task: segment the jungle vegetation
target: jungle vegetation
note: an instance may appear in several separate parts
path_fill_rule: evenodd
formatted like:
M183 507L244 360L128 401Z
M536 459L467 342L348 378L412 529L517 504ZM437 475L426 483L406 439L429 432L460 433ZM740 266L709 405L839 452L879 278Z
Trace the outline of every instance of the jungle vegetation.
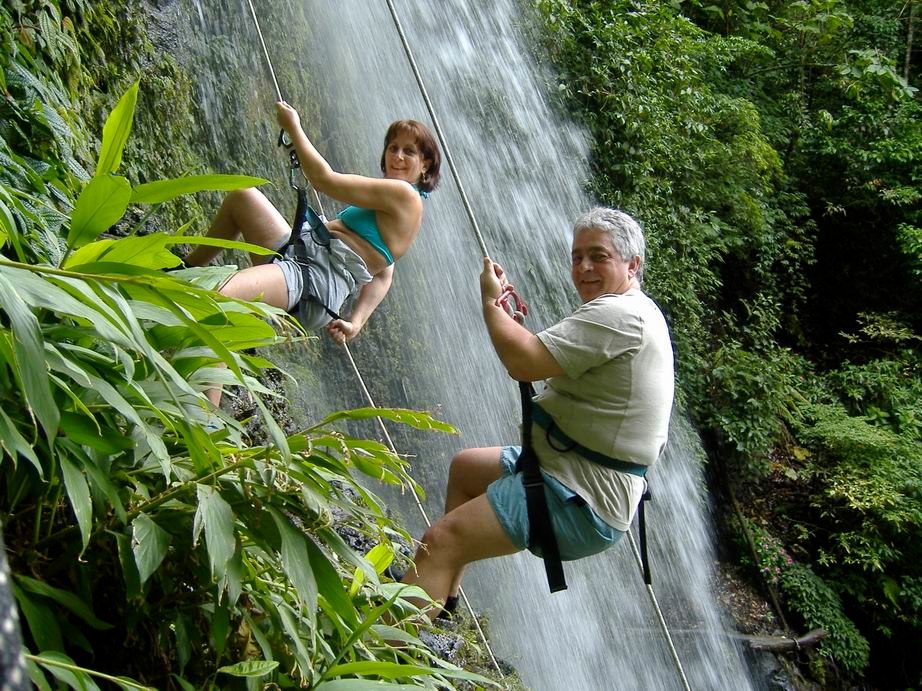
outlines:
M815 681L832 686L864 680L883 688L919 687L922 680L918 645L922 637L922 169L922 110L919 93L918 4L915 0L741 0L627 1L539 0L536 4L545 27L543 44L559 75L553 87L562 103L592 134L592 176L587 185L600 202L624 208L646 222L652 259L645 285L667 310L678 353L679 384L685 403L709 444L715 481L740 499L741 515L726 512L754 575L778 596L791 627L824 628L829 634L807 666Z
M224 688L265 683L341 688L346 676L446 687L466 674L433 658L405 622L414 608L379 578L399 528L355 478L362 473L415 488L400 459L378 444L349 436L337 424L370 411L345 411L293 433L274 421L273 394L261 379L274 365L252 348L305 337L277 311L222 299L211 291L221 271L179 272L170 247L191 240L177 229L199 214L206 191L259 181L208 175L205 155L188 135L200 117L185 69L144 34L143 6L132 1L13 0L0 8L0 449L0 510L36 684L81 686L106 673L125 687ZM591 195L642 218L651 244L645 285L668 313L678 352L680 397L708 442L714 481L738 498L743 512L725 514L741 560L765 589L775 593L791 626L829 632L805 669L822 686L864 683L897 689L922 685L918 646L922 636L922 329L922 230L919 162L922 144L915 0L530 1L544 25L540 48L560 74L553 93L593 135ZM263 435L207 406L200 392L215 381L242 386L262 408ZM329 527L335 511L383 545L376 553L357 554ZM444 431L451 429L421 412L390 411L394 420Z

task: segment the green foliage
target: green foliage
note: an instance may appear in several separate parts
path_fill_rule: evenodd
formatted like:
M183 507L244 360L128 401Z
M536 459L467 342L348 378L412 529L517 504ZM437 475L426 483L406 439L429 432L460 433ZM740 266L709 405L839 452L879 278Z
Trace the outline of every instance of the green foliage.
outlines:
M714 353L709 377L710 394L704 405L706 421L720 431L725 441L736 450L740 473L763 475L769 472L768 452L783 441L788 424L792 422L803 400L800 392L807 370L806 363L788 351L777 348L759 352L745 349L738 343L731 342L718 348Z
M807 628L823 628L826 632L826 636L819 645L819 652L825 657L842 667L847 673L859 674L868 666L870 650L868 642L861 634L853 622L845 616L840 599L832 589L807 566L795 562L782 569L780 577L781 590L790 608L800 616Z
M156 203L190 191L243 187L261 181L239 176L200 176L134 186L117 172L133 121L136 86L132 86L107 119L94 176L82 183L61 167L19 157L5 144L11 167L0 185L6 246L16 259L0 258L0 472L4 489L0 505L14 576L15 596L22 612L33 682L48 689L48 675L72 688L93 688L98 678L132 689L142 685L114 677L125 673L158 686L226 688L228 678L255 679L283 686L332 684L343 677L400 680L409 685L451 687L452 679L491 683L438 660L414 635L419 609L405 598L428 599L421 590L380 581L379 574L394 555L390 537L400 533L377 498L357 481L359 474L419 491L407 473L407 462L377 442L353 438L336 429L335 421L368 418L370 410L342 411L298 434L285 434L269 413L259 375L272 364L247 351L301 337L285 313L266 305L224 298L210 289L222 276L209 269L162 273L179 262L167 248L187 238L156 233L97 239L127 212L132 200ZM203 391L231 384L242 386L259 406L271 444L252 445L241 423L210 405ZM374 564L345 543L332 527L333 513L379 545ZM420 428L454 431L422 412L379 411L390 419ZM200 239L225 248L242 244ZM405 646L399 653L389 643L397 639Z
M819 554L812 567L823 588L803 576L792 606L812 622L815 610L850 614L866 638L891 649L907 669L919 663L911 644L922 627L917 595L922 519L919 513L920 384L918 320L922 302L919 231L922 125L916 65L907 63L906 5L872 1L812 0L778 3L732 0L659 3L636 0L602 3L585 0L535 0L547 26L545 47L558 72L552 92L589 128L593 143L589 190L598 201L624 208L645 222L649 250L646 287L664 307L676 342L680 399L686 403L742 487L776 487L797 480L791 496L765 506L792 555ZM857 674L868 658L864 640L841 632L826 652L841 668ZM918 675L897 676L891 668L874 670L885 687L915 684Z

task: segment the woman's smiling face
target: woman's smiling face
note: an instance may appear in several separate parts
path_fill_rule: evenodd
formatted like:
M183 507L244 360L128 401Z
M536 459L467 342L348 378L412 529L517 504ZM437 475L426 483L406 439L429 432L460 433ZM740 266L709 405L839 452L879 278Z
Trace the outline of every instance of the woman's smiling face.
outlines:
M416 138L410 132L399 132L389 141L385 149L385 178L400 179L415 184L419 182L426 167L426 163L419 149Z

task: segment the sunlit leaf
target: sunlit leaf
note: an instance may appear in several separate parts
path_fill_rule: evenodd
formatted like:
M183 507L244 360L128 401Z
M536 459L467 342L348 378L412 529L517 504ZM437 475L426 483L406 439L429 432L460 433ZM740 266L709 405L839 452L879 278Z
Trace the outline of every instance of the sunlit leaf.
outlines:
M453 426L432 417L429 413L404 409L365 407L332 413L318 423L317 427L325 426L331 422L342 419L365 419L377 417L402 423L421 430L433 430L457 434L457 430Z
M161 180L139 185L134 189L131 199L131 203L150 204L161 203L182 195L196 193L202 191L228 191L267 184L268 180L251 176L210 174L208 175L198 175L166 180Z
M216 671L238 677L261 677L268 674L278 667L278 661L253 660L240 662L232 665L221 667Z
M123 150L131 130L138 92L139 82L135 82L121 97L107 118L103 131L102 143L100 149L96 172L96 176L108 175L115 172L120 166Z
M4 277L0 275L0 306L6 311L14 337L14 351L18 367L15 373L21 386L27 403L42 426L50 444L56 435L59 419L59 410L53 398L46 365L43 355L44 351L43 339L38 321L14 288Z
M77 248L93 240L112 226L123 216L128 205L131 193L131 187L127 180L117 176L106 175L92 178L78 197L71 220L71 224L67 239L68 247Z

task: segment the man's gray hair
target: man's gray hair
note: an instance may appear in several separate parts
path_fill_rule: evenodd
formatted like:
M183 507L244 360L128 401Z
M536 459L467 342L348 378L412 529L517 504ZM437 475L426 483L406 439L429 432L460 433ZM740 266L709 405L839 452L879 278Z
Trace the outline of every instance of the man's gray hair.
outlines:
M573 230L574 237L581 232L588 230L602 231L608 235L614 248L625 262L636 256L640 258L640 266L636 275L638 283L642 285L646 245L643 231L638 222L629 215L622 211L605 207L595 207L580 215L574 223Z

